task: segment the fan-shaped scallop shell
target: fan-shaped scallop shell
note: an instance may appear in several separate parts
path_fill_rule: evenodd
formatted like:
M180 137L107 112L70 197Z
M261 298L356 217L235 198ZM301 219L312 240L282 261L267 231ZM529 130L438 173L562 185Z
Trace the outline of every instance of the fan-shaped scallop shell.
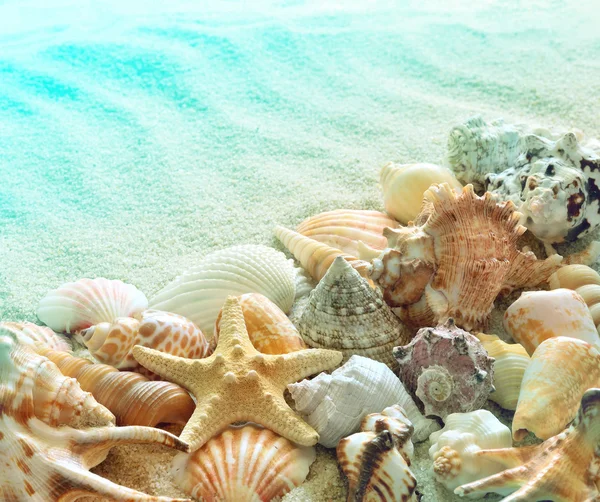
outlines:
M244 245L228 248L209 254L197 266L178 277L150 299L150 306L155 309L159 309L180 314L190 319L208 336L212 336L216 319L223 304L228 296L235 296L255 292L263 294L285 312L289 311L293 303L295 295L295 273L292 263L286 259L284 254L270 247L259 245Z
M176 484L196 499L205 502L253 502L277 500L289 491L303 482L308 474L310 466L316 457L315 449L311 447L296 446L288 440L267 429L252 425L247 425L241 428L231 427L212 439L198 450L190 454L180 454L173 459L172 470Z
M110 322L119 317L138 317L141 312L147 308L148 302L144 294L134 286L118 280L109 280L104 278L88 279L83 278L75 282L65 284L55 290L50 291L40 302L37 312L38 318L49 327L58 332L74 333L102 322Z
M28 322L1 322L0 327L6 328L14 333L20 343L35 347L37 343L57 351L69 351L71 348L68 342L48 327L38 325Z
M332 349L340 351L344 354L344 362L354 355L362 355L385 363L393 370L397 370L397 364L392 354L392 347L410 342L410 334L386 304L379 290L371 288L366 280L341 257L337 257L324 277L310 294L309 301L298 322L298 328L305 342L311 347Z

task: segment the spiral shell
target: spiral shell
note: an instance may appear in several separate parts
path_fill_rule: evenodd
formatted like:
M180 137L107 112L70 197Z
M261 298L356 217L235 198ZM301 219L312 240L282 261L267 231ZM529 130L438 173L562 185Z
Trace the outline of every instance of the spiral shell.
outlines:
M1 322L0 327L6 328L15 334L19 343L25 344L34 347L39 344L57 351L67 351L71 350L70 344L48 327L41 326L28 322Z

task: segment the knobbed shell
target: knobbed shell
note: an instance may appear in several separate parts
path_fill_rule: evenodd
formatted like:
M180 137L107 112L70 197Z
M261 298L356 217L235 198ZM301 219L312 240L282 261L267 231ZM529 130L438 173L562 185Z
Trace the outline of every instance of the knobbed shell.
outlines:
M212 439L199 449L190 454L180 454L173 459L172 472L176 484L193 497L204 502L249 502L277 500L295 487L303 483L316 456L314 447L297 446L267 429L252 425L241 427L231 427Z
M390 162L382 168L380 175L380 183L383 194L385 210L399 222L404 225L415 219L421 210L424 192L433 184L446 183L459 192L463 187L450 170L445 167L427 163L407 164L397 164Z
M37 313L39 319L56 332L73 333L85 329L102 322L110 322L119 317L137 317L149 306L145 295L134 286L118 280L109 280L104 278L88 279L84 278L74 282L65 284L55 290L50 291L40 302Z
M394 348L393 352L400 365L399 376L408 391L417 397L417 404L421 403L424 408L426 416L436 415L444 420L451 413L472 411L481 408L494 388L492 384L494 374L493 365L494 359L489 356L476 337L456 327L451 319L446 324L433 328L424 328L419 330L415 338L406 346Z
M579 339L600 347L600 339L590 312L583 298L577 292L562 288L551 291L524 292L506 311L504 315L504 328L511 337L525 348L531 356L541 342L551 337L566 336Z
M431 446L429 450L429 456L434 461L433 470L435 479L442 484L449 490L453 490L461 485L502 470L497 465L480 461L476 456L476 452L486 449L495 448L510 448L512 444L511 431L497 419L493 414L486 410L477 410L469 413L456 413L448 415L443 429L433 433L430 437Z
M70 344L48 327L41 326L28 322L1 322L0 327L9 330L15 334L19 343L28 345L34 347L39 343L46 347L50 348L57 351L67 351L71 350Z
M379 290L371 288L366 280L346 261L341 257L337 257L324 277L310 294L309 301L298 322L298 328L305 342L312 347L338 350L344 354L344 362L354 354L372 358L386 364L393 370L397 370L397 364L392 354L392 347L410 342L410 334L386 304Z
M292 263L287 260L284 254L272 248L261 245L243 245L228 248L209 254L195 267L187 271L162 289L149 302L151 308L177 313L186 317L196 324L207 336L212 337L214 324L220 310L228 296L236 296L251 292L261 293L272 301L284 312L288 312L293 303L295 295L295 273Z

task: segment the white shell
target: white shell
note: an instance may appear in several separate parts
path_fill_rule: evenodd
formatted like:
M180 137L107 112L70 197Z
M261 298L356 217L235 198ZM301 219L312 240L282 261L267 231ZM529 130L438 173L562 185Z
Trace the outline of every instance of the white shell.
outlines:
M327 447L335 447L339 440L357 431L366 414L378 412L389 406L401 404L415 428L414 441L424 441L437 426L437 422L424 418L395 374L384 364L365 357L354 355L346 363L331 374L323 373L311 380L305 380L287 386L295 403L295 408L320 435L319 443Z
M270 247L259 245L243 245L228 248L209 254L197 266L178 277L150 299L150 308L176 313L186 317L196 324L206 336L213 336L214 324L220 310L228 296L237 296L247 293L261 293L272 301L282 310L287 313L293 304L295 293L295 273L291 262L280 252Z
M109 280L104 278L88 279L84 278L74 282L65 284L55 290L50 291L40 302L37 312L38 319L55 331L60 332L71 333L88 328L101 322L110 322L119 317L136 317L149 306L146 296L134 286L118 280Z
M0 328L5 328L15 334L19 343L32 346L40 343L45 347L60 352L71 351L70 343L64 339L48 327L38 325L28 322L0 322Z
M493 414L486 410L478 410L467 413L457 413L448 415L444 428L430 436L431 446L429 450L429 456L434 462L434 477L448 489L452 490L461 485L501 471L502 465L488 464L475 456L475 452L485 449L508 448L512 446L511 431L497 419Z

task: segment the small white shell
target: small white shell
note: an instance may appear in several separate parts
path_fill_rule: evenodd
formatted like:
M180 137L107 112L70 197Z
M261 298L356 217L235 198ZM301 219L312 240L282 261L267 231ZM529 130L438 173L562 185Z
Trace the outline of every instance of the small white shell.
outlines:
M60 332L72 333L92 326L101 322L110 322L119 317L136 317L149 306L146 296L134 286L118 280L109 280L104 278L88 279L84 278L74 282L65 284L55 290L50 291L40 302L37 312L38 319L55 331Z
M150 308L172 312L185 316L192 321L209 337L213 334L215 321L222 306L228 296L237 296L247 293L261 293L272 301L282 310L287 313L293 304L295 293L295 273L291 262L287 260L284 254L270 247L259 245L243 245L228 248L209 254L197 266L178 277L150 299Z

